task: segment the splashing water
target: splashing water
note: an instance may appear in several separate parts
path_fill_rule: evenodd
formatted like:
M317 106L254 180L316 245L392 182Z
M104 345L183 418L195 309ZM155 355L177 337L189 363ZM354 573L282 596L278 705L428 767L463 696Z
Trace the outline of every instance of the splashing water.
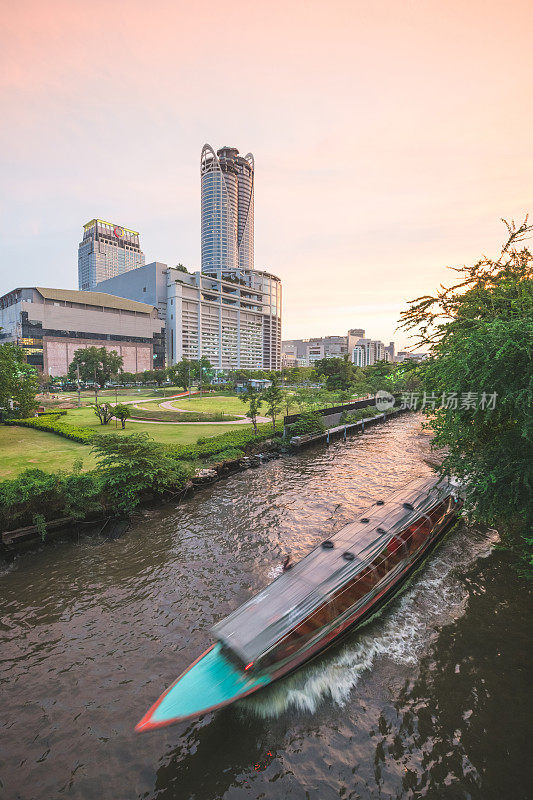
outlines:
M321 658L238 704L241 710L264 718L279 716L292 707L301 711L314 713L321 702L329 698L339 705L344 705L353 689L378 658L387 658L399 664L416 665L422 654L436 638L441 627L460 617L465 611L468 593L459 579L459 573L471 566L477 559L487 557L500 537L494 529L484 533L461 527L457 528L423 568L407 585L407 593L393 603L393 610L386 607L377 613L339 649Z

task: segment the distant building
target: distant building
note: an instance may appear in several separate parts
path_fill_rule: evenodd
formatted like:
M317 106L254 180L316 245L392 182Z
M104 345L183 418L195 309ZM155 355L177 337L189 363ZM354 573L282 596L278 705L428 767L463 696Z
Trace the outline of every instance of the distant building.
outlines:
M56 376L65 375L77 349L95 346L117 351L124 358L123 370L133 373L164 366L164 324L159 318L155 306L101 293L39 287L16 288L0 298L0 341L16 343L25 350L28 362L47 375Z
M361 344L356 344L352 351L352 359L354 366L359 367L363 367L367 366L366 359L366 352L365 347Z
M385 354L385 360L391 363L395 361L395 344L392 340L387 347L384 348Z
M408 360L420 361L424 360L428 357L427 353L419 352L415 353L408 351L399 351L396 357L396 362L402 362Z
M377 341L372 341L372 345L374 354L374 363L385 360L385 347L382 341L376 340Z
M188 273L158 262L153 262L128 273L103 282L96 287L96 291L102 291L136 300L146 297L157 307L161 318L165 320L167 364L177 363L184 358L196 360L205 355L216 370L251 369L281 370L281 280L272 274L256 270L225 272L223 277L200 272Z
M352 353L354 348L358 341L360 339L365 337L365 329L352 329L348 331L347 338L347 353L350 354Z
M140 248L139 239L139 233L119 225L98 219L94 219L84 225L83 237L78 248L78 285L80 290L93 290L97 283L141 266L145 263L145 257Z
M283 358L288 357L290 362L296 361L298 366L312 366L315 361L325 358L342 357L348 353L348 343L353 332L351 330L347 336L330 336L307 339L287 340L282 343L282 348Z

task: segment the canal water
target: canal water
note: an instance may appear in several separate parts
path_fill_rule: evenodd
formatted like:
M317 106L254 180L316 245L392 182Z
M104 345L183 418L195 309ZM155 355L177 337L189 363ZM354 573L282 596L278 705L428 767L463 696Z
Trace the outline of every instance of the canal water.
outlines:
M417 476L428 474L429 441L417 417L406 415L348 440L283 458L214 485L178 506L149 511L122 539L111 541L90 537L60 543L20 557L0 572L1 625L0 630L0 797L15 800L67 798L189 800L396 798L519 800L532 797L531 751L530 594L507 554L497 548L497 533L458 526L401 595L376 619L319 660L254 698L200 719L141 735L132 732L135 724L164 689L210 642L208 627L274 578L286 553L299 560L314 544L338 530L367 506Z

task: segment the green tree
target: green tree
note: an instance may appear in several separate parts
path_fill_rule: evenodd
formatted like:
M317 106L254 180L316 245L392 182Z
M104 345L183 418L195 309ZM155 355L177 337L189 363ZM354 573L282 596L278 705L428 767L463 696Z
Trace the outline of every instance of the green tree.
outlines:
M37 407L35 399L39 386L36 370L26 363L26 355L21 348L12 343L0 344L0 409L6 415L24 418L30 416Z
M154 370L145 370L145 371L138 373L136 377L140 382L144 385L155 382Z
M295 396L293 392L285 390L283 390L282 395L282 402L284 407L285 413L288 416L290 413L290 409L293 404L295 400Z
M107 425L113 417L113 407L108 403L99 403L97 402L91 406L99 419L101 425Z
M279 380L277 376L273 374L271 377L272 382L271 386L264 389L261 395L261 399L266 403L268 414L272 420L273 430L275 430L275 425L276 419L280 411L282 410L284 401L284 396L279 384Z
M123 357L118 355L115 350L108 351L104 346L99 348L95 346L76 350L68 371L68 377L73 380L76 380L78 367L81 380L85 382L95 382L101 389L114 376L118 375L123 365Z
M294 394L294 401L300 413L307 411L315 407L316 401L317 390L309 387L302 387L297 388Z
M374 394L380 390L390 391L392 388L392 381L391 377L395 371L395 365L385 361L380 361L364 368L364 374L369 393Z
M326 390L331 391L345 389L349 389L352 384L354 372L354 365L346 354L343 358L325 358L316 362L314 366L315 374L318 380L322 375L326 377Z
M249 381L244 389L246 390L239 395L240 400L247 405L247 415L252 422L254 429L254 433L257 434L257 419L262 403L261 395L259 391L252 386Z
M192 367L192 363L194 363L184 359L179 362L169 367L167 373L172 383L179 387L183 388L183 390L187 390L189 386L189 380L193 378L194 374Z
M402 314L402 326L408 330L419 328L419 343L430 348L430 359L423 364L422 383L424 391L448 398L453 391L459 399L455 409L448 399L430 415L429 423L435 434L433 446L446 449L441 468L443 474L457 476L466 487L468 511L479 521L495 526L509 542L520 540L515 534L520 531L523 537L522 546L531 553L533 541L530 532L533 521L533 460L531 456L533 421L531 410L533 391L533 258L527 247L517 250L517 244L530 236L533 226L527 225L527 218L521 226L506 222L509 236L496 261L485 257L473 265L460 268L461 280L449 288L441 288L435 295L416 298Z
M177 490L183 487L188 477L188 469L165 452L164 448L149 437L147 433L125 435L108 433L94 436L92 451L96 456L101 476L104 493L110 506L119 513L131 513L141 500L143 494L147 492L158 496L170 490Z
M129 406L125 404L117 404L113 409L113 413L116 418L120 420L122 425L122 429L125 429L126 425L126 420L132 417L131 410Z
M213 368L209 360L206 356L202 356L199 360L193 362L194 376L200 388L205 384L210 383L210 377L213 371Z
M121 371L119 374L119 381L122 385L127 384L135 383L136 379L136 375L134 373Z

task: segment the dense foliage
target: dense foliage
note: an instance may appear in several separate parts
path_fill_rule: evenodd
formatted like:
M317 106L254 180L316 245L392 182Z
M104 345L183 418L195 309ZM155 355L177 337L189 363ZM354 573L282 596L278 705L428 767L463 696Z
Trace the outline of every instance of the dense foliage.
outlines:
M174 411L158 407L150 408L139 408L133 407L131 410L131 417L135 419L154 421L171 422L229 422L238 420L241 417L223 412Z
M354 382L356 368L354 366L348 355L346 355L342 358L325 358L316 362L314 366L317 377L324 376L326 380L325 384L328 391L345 390L350 388Z
M181 387L185 390L195 383L203 384L209 382L212 371L212 366L207 357L203 356L198 360L192 360L184 359L177 363L167 368L165 372L168 378L176 385Z
M190 470L170 455L145 432L126 436L118 434L98 435L94 437L92 451L96 456L103 493L109 506L116 512L129 513L138 505L144 494L161 495L170 490L175 491L183 487L187 480Z
M35 369L26 363L26 355L21 348L12 343L0 344L0 411L6 416L25 418L37 408L35 397L39 389L39 383Z
M311 411L301 413L295 422L287 426L287 429L289 436L300 436L308 434L323 433L325 431L325 427L321 419L320 415Z
M78 471L68 474L50 474L38 469L28 469L14 479L0 481L0 530L10 530L34 524L40 520L44 522L63 517L73 517L82 518L92 511L99 509L101 488L98 476L93 473L82 473Z
M249 446L281 435L282 427L280 423L276 423L276 429L273 434L271 423L257 424L257 432L247 426L235 426L235 429L215 437L199 438L196 443L188 445L168 445L170 451L177 459L188 461L213 461L217 456L220 460L222 455L228 449L241 451L241 456Z
M423 388L436 396L436 410L429 410L431 426L435 434L434 446L446 449L441 472L455 475L463 482L467 492L467 507L475 519L495 526L511 541L513 532L522 531L523 545L531 555L533 512L533 421L531 411L533 391L533 257L527 248L517 249L516 244L532 233L527 221L519 227L508 224L508 239L497 260L483 258L475 264L461 269L462 280L448 289L442 288L436 295L417 298L403 314L403 326L409 329L419 327L421 342L430 346L431 359L427 362L423 375Z
M368 419L378 415L382 412L374 406L369 406L360 409L356 409L349 411L342 412L340 417L339 424L352 424L360 421L364 419Z

